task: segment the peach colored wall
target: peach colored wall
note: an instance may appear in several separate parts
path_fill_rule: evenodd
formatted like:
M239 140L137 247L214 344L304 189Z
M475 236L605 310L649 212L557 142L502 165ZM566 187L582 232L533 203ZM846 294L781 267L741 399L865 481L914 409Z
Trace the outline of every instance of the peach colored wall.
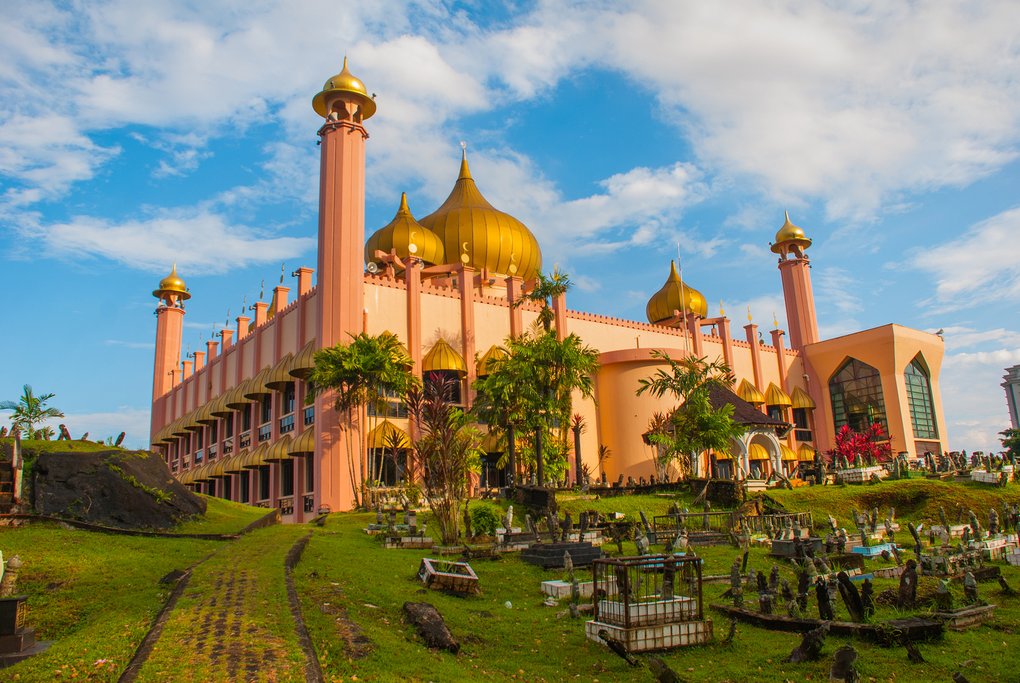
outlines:
M822 400L816 413L816 442L821 450L830 450L834 444L833 414L828 387L829 380L848 357L853 357L876 368L880 374L893 452L906 451L915 454L915 448L903 373L907 365L918 353L922 354L930 370L932 394L940 442L943 450L948 450L948 441L938 379L944 353L943 343L937 336L897 325L891 324L805 346L804 352L817 378L819 391Z
M364 307L367 312L368 333L374 335L387 331L392 333L406 343L407 337L406 300L404 289L381 285L368 281L365 288L365 303Z

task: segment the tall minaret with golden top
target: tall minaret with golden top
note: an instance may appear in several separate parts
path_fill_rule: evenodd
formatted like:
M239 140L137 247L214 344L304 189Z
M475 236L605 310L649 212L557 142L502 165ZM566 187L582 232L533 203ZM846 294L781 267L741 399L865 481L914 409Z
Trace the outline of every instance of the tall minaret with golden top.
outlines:
M154 401L169 392L175 382L173 373L177 371L181 351L184 310L183 302L191 297L184 281L177 273L175 263L169 275L162 279L153 294L159 301L156 311L157 325L154 365L153 394Z
M784 224L777 233L770 250L779 255L779 266L784 294L791 349L798 350L808 344L819 342L819 335L810 272L810 262L805 250L813 243L805 234L804 230L791 222L787 212Z
M341 71L327 80L322 90L313 99L313 109L326 120L319 131L321 155L316 308L318 316L317 347L323 348L350 341L350 336L362 332L362 313L364 306L364 276L365 142L369 136L363 123L375 113L376 105L362 81L349 72L346 57ZM316 402L316 431L317 507L327 506L333 510L348 510L353 504L352 489L346 464L346 439L342 438L339 422L329 397L320 394Z

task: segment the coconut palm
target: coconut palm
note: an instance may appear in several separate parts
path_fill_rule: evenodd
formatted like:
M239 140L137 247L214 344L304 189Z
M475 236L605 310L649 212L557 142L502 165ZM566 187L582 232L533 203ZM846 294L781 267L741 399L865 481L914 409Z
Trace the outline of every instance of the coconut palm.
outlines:
M729 388L733 383L733 374L723 361L709 362L706 358L687 357L677 361L661 351L652 351L652 357L665 363L669 369L660 368L649 378L639 380L638 396L647 392L658 398L670 394L683 403L668 415L668 424L663 430L650 433L647 438L651 444L662 447L659 458L667 463L676 463L682 474L693 473L693 465L697 455L706 450L726 451L732 442L743 433L744 428L732 420L734 407L728 403L718 407L711 406L710 391L715 387Z
M6 401L0 402L0 410L9 410L14 411L10 417L13 427L17 429L29 439L36 433L35 425L48 419L64 417L64 413L57 408L47 407L46 403L56 395L52 393L36 395L30 384L24 384L23 393L16 401Z
M350 344L321 349L315 353L315 365L309 378L311 385L309 400L321 392L331 392L335 408L342 417L341 426L347 440L348 464L356 505L361 506L363 488L372 475L367 471L366 444L367 435L376 425L388 397L404 398L417 381L411 372L412 362L406 349L393 333L385 332L375 336L364 333L352 337ZM368 415L368 406L373 406L372 415ZM353 441L355 431L358 435L358 442Z

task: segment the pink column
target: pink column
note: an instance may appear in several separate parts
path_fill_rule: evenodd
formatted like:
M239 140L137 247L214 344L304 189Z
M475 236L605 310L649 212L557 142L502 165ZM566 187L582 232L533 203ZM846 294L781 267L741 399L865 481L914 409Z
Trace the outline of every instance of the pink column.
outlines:
M688 328L692 341L692 347L694 355L699 358L704 355L703 348L703 342L700 317L693 313L689 313L685 316Z
M728 318L720 317L717 322L718 330L723 350L723 354L724 360L728 367L733 368L733 358L732 341L730 329L730 322Z
M757 335L758 326L752 323L744 326L746 334L746 338L750 346L755 387L760 391L764 391L762 376L760 357L760 347Z
M522 295L522 280L518 277L506 277L507 293L507 299L509 308L510 324L510 337L515 338L519 337L523 331L523 323L522 312L520 308L514 306L514 303L520 299Z
M194 369L195 373L199 372L204 368L205 364L205 352L199 351L193 352L194 360Z
M407 318L407 336L408 350L413 364L412 373L421 380L422 374L421 365L422 361L421 320L421 262L416 259L409 259L405 266L405 271Z
M274 314L282 312L287 307L290 288L281 285L274 288L274 301L275 303Z
M565 293L561 293L553 298L552 302L557 340L561 341L568 335L566 309Z
M298 296L301 297L308 293L312 287L312 275L315 270L305 267L299 267L294 273L298 279Z
M776 350L776 356L780 381L780 386L785 391L789 391L787 384L787 370L785 358L785 348L783 342L784 331L775 329L770 332L772 339L772 343Z
M467 368L467 385L464 392L464 402L466 408L470 408L473 402L474 394L473 384L476 378L475 351L475 329L473 288L475 276L475 269L461 264L458 274L458 285L460 290L462 354Z
M799 350L805 345L819 341L818 327L810 275L810 263L806 257L779 260L779 265L790 332L791 347L795 350Z

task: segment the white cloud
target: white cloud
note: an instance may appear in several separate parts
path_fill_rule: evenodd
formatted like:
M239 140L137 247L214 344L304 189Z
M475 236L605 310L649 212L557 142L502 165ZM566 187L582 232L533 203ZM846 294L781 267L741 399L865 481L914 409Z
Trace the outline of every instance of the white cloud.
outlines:
M830 266L828 267L816 268L816 278L820 301L835 308L838 313L843 316L861 312L864 308L863 304L860 299L855 293L861 291L861 283L845 269Z
M121 431L126 432L124 446L130 448L148 448L148 441L150 425L150 410L123 406L114 411L87 413L67 413L64 417L48 422L57 432L59 424L64 423L75 440L88 431L90 441L95 441L109 437L116 438Z
M116 346L130 349L149 350L154 349L154 342L136 342L124 340L112 339L107 339L103 343L110 346Z
M232 224L219 214L197 211L176 211L149 218L116 223L93 217L76 217L65 223L31 228L31 234L46 244L53 254L98 256L120 262L133 267L162 272L168 263L176 262L181 269L196 274L223 272L231 268L263 263L276 263L303 255L315 246L312 238L274 237L247 227Z
M942 308L952 310L970 306L973 302L972 296L979 293L985 303L1000 300L1020 301L1020 231L1020 208L1012 208L959 231L964 237L915 253L910 262L913 267L927 272L936 282L936 297Z

